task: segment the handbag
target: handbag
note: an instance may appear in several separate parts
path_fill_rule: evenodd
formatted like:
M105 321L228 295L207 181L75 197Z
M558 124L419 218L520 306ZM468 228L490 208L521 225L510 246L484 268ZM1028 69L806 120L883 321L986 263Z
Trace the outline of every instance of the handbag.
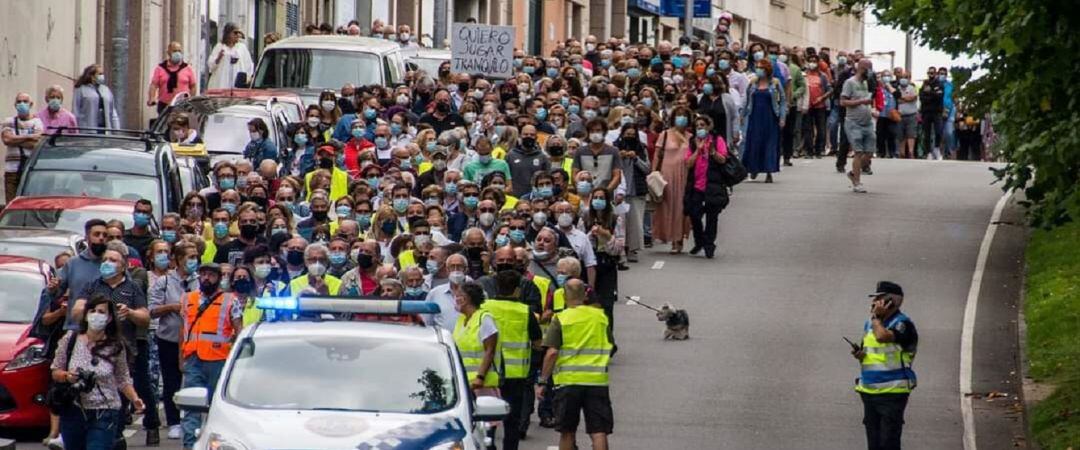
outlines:
M664 191L668 183L663 177L659 170L655 170L646 177L646 183L648 190L648 197L647 201L658 204L662 202ZM658 159L657 164L658 169L662 169L663 162L666 149L666 143L669 131L665 131L663 140L660 144L660 146L656 151Z
M68 382L54 382L50 385L46 395L46 406L53 412L58 414L62 411L72 406L78 401L79 393ZM67 359L64 365L64 371L69 368L74 347L78 337L78 333L72 332L66 347L67 351L66 355Z
M902 119L901 115L898 110L894 108L889 111L888 115L888 119L893 122L900 122Z

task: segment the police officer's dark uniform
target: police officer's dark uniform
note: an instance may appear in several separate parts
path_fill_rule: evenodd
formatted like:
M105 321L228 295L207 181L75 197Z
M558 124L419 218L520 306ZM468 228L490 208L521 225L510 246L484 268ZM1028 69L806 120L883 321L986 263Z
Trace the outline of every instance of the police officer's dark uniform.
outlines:
M860 362L860 376L856 380L855 390L860 394L864 407L864 420L869 450L900 450L904 411L910 394L917 384L916 376L912 368L918 342L917 332L911 319L899 310L904 295L901 286L887 281L880 281L874 293L869 296L874 299L871 318L865 323L861 346L852 352Z

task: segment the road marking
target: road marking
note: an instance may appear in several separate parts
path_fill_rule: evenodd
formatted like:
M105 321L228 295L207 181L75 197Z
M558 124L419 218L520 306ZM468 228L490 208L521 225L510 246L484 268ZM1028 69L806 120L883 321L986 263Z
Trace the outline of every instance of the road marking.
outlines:
M979 297L986 263L1000 219L1001 213L1011 194L1006 192L998 201L994 209L981 243L966 302L964 316L961 339L960 370L959 380L961 409L964 429L963 442L965 450L976 450L976 438L975 421L973 413L971 395L973 373L972 369L973 359L973 335Z
M665 263L663 260L655 261L651 268L653 270L661 270L663 267Z

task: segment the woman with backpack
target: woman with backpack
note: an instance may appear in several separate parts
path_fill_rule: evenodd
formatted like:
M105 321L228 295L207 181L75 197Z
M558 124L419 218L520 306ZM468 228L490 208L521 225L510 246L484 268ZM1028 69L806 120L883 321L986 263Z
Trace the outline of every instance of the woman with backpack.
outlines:
M707 115L697 115L694 125L694 136L691 140L685 158L688 168L683 199L683 210L691 224L695 246L689 251L692 256L704 250L706 258L711 259L715 256L718 216L729 201L727 184L724 179L724 166L729 156L727 146L723 137L713 134L713 122Z

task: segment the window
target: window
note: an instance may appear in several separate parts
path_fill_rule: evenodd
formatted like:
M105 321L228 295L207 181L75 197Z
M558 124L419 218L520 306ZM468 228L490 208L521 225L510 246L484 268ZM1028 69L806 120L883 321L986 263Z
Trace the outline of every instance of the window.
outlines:
M113 173L52 170L37 170L28 172L22 196L44 196L49 195L72 196L85 196L135 201L141 199L150 199L154 204L155 216L161 217L162 209L160 204L160 188L157 177L153 176Z
M338 89L347 82L359 85L383 84L380 57L374 54L354 51L311 49L277 49L264 53L257 70L253 87L257 89L286 88Z

